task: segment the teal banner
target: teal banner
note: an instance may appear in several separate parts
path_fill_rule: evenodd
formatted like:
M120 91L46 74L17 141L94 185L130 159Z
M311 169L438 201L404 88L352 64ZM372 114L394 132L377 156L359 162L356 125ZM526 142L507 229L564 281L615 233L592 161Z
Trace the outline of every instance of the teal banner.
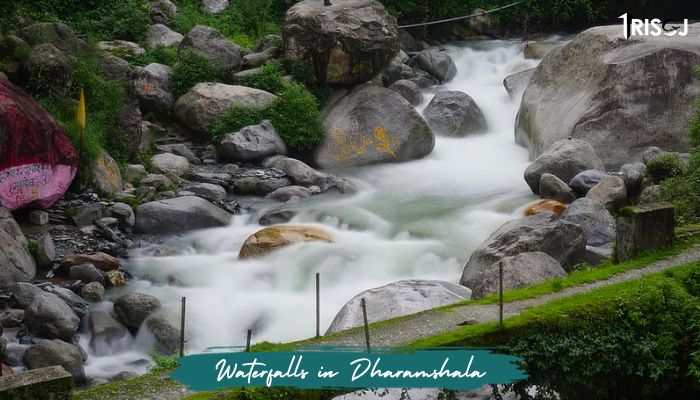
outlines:
M343 388L441 388L455 390L469 390L479 388L486 384L507 384L528 377L517 364L522 360L514 356L499 354L483 349L448 349L442 348L398 351L373 349L371 353L354 351L341 348L310 348L292 352L248 352L206 353L187 356L179 359L180 366L170 376L193 390L204 391L241 387Z

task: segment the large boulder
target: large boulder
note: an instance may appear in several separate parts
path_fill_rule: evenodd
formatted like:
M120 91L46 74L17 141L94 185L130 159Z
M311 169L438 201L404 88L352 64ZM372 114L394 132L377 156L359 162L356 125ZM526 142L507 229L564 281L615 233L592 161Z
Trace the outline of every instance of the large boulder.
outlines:
M80 319L67 303L53 293L44 292L36 295L29 306L25 311L25 323L31 332L41 337L49 339L59 339L70 341L78 330Z
M338 101L330 105L323 111L326 136L315 153L314 160L319 166L326 168L345 166L356 166L386 162L401 162L420 158L430 153L435 146L435 139L431 129L410 103L394 91L369 84L357 86Z
M26 68L31 80L37 82L41 82L45 89L64 90L70 86L73 78L69 59L62 51L52 44L48 43L44 43L33 47L30 51L26 64Z
M105 151L101 151L100 153L94 161L91 169L90 170L90 176L93 186L97 191L108 195L117 193L123 191L123 182L118 163Z
M59 22L41 22L27 26L20 31L20 35L31 47L39 44L48 43L52 44L62 51L71 54L75 53L85 47L85 42L77 37L73 30L66 24Z
M433 76L441 82L451 81L456 76L457 70L456 65L448 53L439 49L432 48L421 51L412 61L412 64L420 69L430 73Z
M365 291L357 295L347 302L336 315L325 334L337 332L363 325L363 315L361 305L362 298L366 299L367 316L370 323L416 313L425 310L450 304L469 299L471 294L470 290L462 286L443 281L421 280L403 280Z
M146 43L147 47L151 48L177 46L181 43L184 38L182 34L174 31L162 24L155 24L148 28Z
M667 150L688 152L689 145L687 121L692 111L690 105L700 94L700 83L693 73L693 68L700 64L700 24L691 24L687 37L675 36L635 36L625 40L619 25L602 26L589 29L578 35L565 46L554 49L537 67L524 93L516 124L516 141L530 149L531 157L536 157L556 141L570 137L586 140L590 143L608 168L616 168L629 161L640 160L645 149L653 145L663 146Z
M147 294L137 293L128 293L116 299L113 306L117 320L127 327L135 329L138 329L146 318L160 309L161 305L160 301L156 298Z
M36 271L36 264L34 259L23 245L18 242L13 236L0 228L0 289L5 289L9 288L18 282L29 282L34 278Z
M242 60L240 47L225 37L217 30L208 26L201 25L197 25L188 32L180 43L178 49L178 54L189 51L193 51L205 57L218 66L234 70L238 70Z
M526 252L543 252L554 258L568 271L580 262L585 251L586 239L583 228L576 224L558 218L555 213L545 212L536 215L507 222L488 237L471 255L464 269L460 283L466 285L473 277L503 258Z
M173 354L180 348L180 330L179 321L177 317L169 313L160 311L148 316L144 322L144 326L153 337L156 345L156 349L159 353L168 355Z
M156 63L152 63L144 67L135 69L135 80L134 84L141 109L146 112L151 112L163 116L168 116L174 108L175 100L171 90L171 68L165 65Z
M413 105L416 106L423 102L423 94L420 87L414 82L404 79L400 79L389 86L388 88L398 93Z
M501 259L503 271L503 290L512 290L532 285L556 278L566 277L566 273L557 260L542 252L525 252L517 255ZM463 284L472 290L472 299L479 299L499 292L499 263L498 261L475 275Z
M155 171L163 174L181 177L188 175L191 169L191 165L187 158L170 153L155 154L151 159L151 163Z
M487 126L485 116L474 100L470 96L463 92L457 91L441 91L436 94L427 106L423 112L423 116L428 124L435 134L456 137L460 137L486 130Z
M222 136L218 149L218 156L224 160L233 161L257 161L273 155L284 155L287 151L285 143L277 133L270 121L266 120L257 125L249 126L243 128L236 132L226 134Z
M63 195L70 185L77 172L77 153L59 125L35 100L7 80L0 80L0 203L11 210L29 206L40 208L48 208Z
M199 83L178 99L175 108L176 117L200 139L209 139L211 130L223 113L233 106L240 106L251 107L262 110L268 107L278 97L270 93L261 90L243 86L229 85L218 83Z
M57 339L52 340L42 340L27 349L24 354L23 361L26 366L29 370L59 365L71 374L73 378L76 382L84 382L86 377L83 365L82 354L81 350L74 345Z
M617 231L615 243L615 257L617 262L622 262L631 259L640 252L662 248L671 245L675 240L675 224L674 209L672 205L658 203L654 204L631 207L616 217Z
M283 225L275 225L261 230L248 237L242 246L239 252L239 258L244 259L263 256L274 250L291 245L295 243L317 241L324 242L333 242L332 234L323 229L311 226Z
M605 167L593 148L590 144L583 140L571 139L565 139L554 143L543 153L536 158L525 170L524 177L528 185L535 194L539 194L539 185L541 177L545 172L553 175L565 182L569 182L572 179L580 172L591 169L604 170Z
M368 81L385 69L400 50L400 45L396 19L388 14L384 7L378 2L373 0L345 0L336 2L332 7L324 7L323 1L313 0L304 0L291 7L287 12L283 26L286 58L291 61L312 61L317 80L322 83L349 85L355 85Z
M566 204L573 202L577 197L574 191L563 181L554 175L545 172L541 177L539 185L539 193L542 198L556 200Z
M585 233L587 246L599 247L611 249L615 239L615 220L612 214L600 203L587 198L582 198L572 202L562 215L562 219L576 224L582 227Z
M229 224L231 216L228 212L199 197L193 196L184 196L177 198L155 201L139 205L136 211L136 222L135 229L139 232L149 234L159 234L178 233L198 229L225 226Z
M148 0L150 8L150 17L152 21L156 24L167 24L173 20L177 15L178 8L172 1L168 0Z

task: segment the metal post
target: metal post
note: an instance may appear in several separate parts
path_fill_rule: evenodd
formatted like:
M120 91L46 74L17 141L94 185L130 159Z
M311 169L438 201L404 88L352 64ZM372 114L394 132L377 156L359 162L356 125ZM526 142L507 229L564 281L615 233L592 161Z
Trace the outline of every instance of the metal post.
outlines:
M248 329L247 331L246 346L246 352L250 352L251 344L252 329Z
M370 352L370 339L368 321L367 314L366 299L362 297L361 302L362 312L363 314L364 328L366 343L367 351Z
M503 299L503 266L502 261L499 261L499 325L502 329L503 325L503 306L504 308Z
M316 337L320 337L320 273L316 273L315 275L316 283Z
M184 356L185 331L185 324L186 302L186 297L182 297L181 300L182 304L181 309L180 342L180 357Z

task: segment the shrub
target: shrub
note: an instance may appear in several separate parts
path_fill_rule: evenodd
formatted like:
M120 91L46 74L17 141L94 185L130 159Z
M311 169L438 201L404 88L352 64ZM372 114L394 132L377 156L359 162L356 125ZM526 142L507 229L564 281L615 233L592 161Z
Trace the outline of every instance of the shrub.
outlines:
M276 130L287 145L294 149L303 151L309 149L321 141L324 136L324 130L320 118L319 105L315 97L300 84L291 84L284 89L266 112Z
M669 178L663 181L660 186L662 199L674 205L676 221L678 225L700 222L700 166L698 162L700 158L700 150L695 149L691 163L691 168L687 174Z
M285 86L285 84L282 72L283 68L281 62L277 60L269 60L262 68L260 72L256 74L243 79L241 83L246 86L252 87L272 93L277 94L281 93Z
M697 98L693 104L693 115L689 122L690 128L689 133L691 141L694 145L700 145L700 98ZM700 67L695 67L694 71L699 80L700 78Z
M666 179L682 175L686 172L686 163L677 154L669 153L661 154L653 158L646 163L647 173L653 178L655 182L659 183Z
M246 126L259 124L265 117L264 112L255 108L249 107L232 107L222 115L215 125L212 131L212 136L215 142L218 142L220 137L227 133L235 132Z
M144 2L137 0L102 1L98 0L90 0L86 1L64 1L54 1L54 3L68 3L58 9L57 14L76 30L81 33L89 35L101 40L108 40L121 39L135 41L143 40L150 25L150 20L148 7Z
M153 63L157 63L172 66L177 60L177 49L174 47L159 46L153 49L149 49L143 54L137 57L132 63L133 65L140 66L144 66Z
M176 369L179 365L177 360L178 356L176 355L165 355L161 354L156 351L151 351L150 354L154 362L153 365L148 366L148 371L152 373L168 372Z
M182 95L199 82L222 82L229 76L230 71L224 68L218 66L205 57L195 51L189 50L180 55L178 61L173 65L171 85L173 93L176 98Z

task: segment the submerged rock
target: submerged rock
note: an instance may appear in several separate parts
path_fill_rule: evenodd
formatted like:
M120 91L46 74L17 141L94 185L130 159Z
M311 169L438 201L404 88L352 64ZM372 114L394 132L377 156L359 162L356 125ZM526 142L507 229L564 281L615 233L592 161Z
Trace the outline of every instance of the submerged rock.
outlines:
M416 313L425 310L450 304L469 299L472 292L465 287L448 282L428 280L404 280L391 283L380 287L367 290L355 296L342 307L325 333L328 334L363 325L363 318L361 306L361 299L366 298L368 322L370 323Z
M485 131L487 127L485 116L474 100L468 94L458 91L443 91L436 94L427 106L423 112L424 118L435 134L456 137L463 137L475 133Z
M290 225L275 225L261 230L248 237L241 247L239 254L239 259L244 259L263 256L274 250L296 243L313 241L328 242L333 241L332 235L324 229L312 226Z
M114 311L118 320L128 328L138 329L147 317L160 309L161 305L160 301L156 298L150 295L139 293L131 293L120 296L114 303Z

